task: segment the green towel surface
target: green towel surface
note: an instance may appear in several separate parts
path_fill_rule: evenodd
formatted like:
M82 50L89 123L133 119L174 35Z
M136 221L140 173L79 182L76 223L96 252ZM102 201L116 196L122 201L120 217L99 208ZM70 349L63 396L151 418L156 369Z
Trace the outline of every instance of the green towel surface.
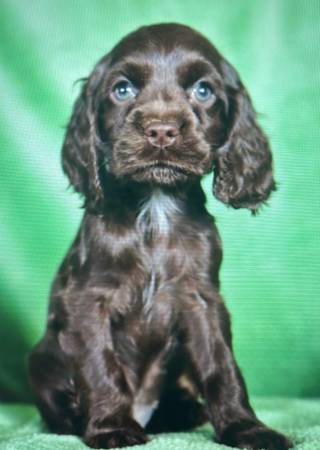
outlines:
M53 277L77 231L82 214L80 199L71 190L61 168L61 149L67 123L82 83L73 83L88 75L99 58L113 47L124 35L140 26L160 22L179 22L193 27L203 33L236 68L249 92L259 116L259 122L269 138L273 153L277 190L261 213L253 218L248 211L228 208L212 196L212 174L203 179L208 211L215 216L223 244L224 254L221 275L222 293L232 317L235 354L251 395L300 398L320 397L320 329L319 325L320 311L320 243L319 184L320 112L319 103L320 81L320 0L160 0L41 0L0 0L0 336L0 401L31 401L25 368L27 353L43 335L47 316L48 294Z
M13 404L2 404L0 408L0 450L80 450L88 447L78 438L73 436L60 436L46 432L43 424L35 407L29 405ZM253 404L260 419L270 426L288 435L294 441L294 450L320 450L320 400L260 398L254 400ZM142 447L146 450L221 450L230 448L213 442L212 437L213 433L211 426L207 425L192 432L184 433L169 433L151 436L151 441Z

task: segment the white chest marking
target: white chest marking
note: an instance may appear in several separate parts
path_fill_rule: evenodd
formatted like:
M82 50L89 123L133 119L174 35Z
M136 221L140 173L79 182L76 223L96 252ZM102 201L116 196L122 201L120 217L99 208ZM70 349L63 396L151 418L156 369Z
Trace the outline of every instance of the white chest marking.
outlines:
M143 290L143 299L144 309L147 313L148 312L152 304L152 300L155 292L156 282L156 276L155 269L156 268L152 267L151 272L150 282L146 284Z
M152 415L154 410L156 409L158 405L158 401L156 401L150 404L136 403L136 401L133 405L133 418L143 427L147 426L146 425L149 421Z
M137 228L142 232L144 232L168 236L172 228L174 217L177 213L182 213L176 198L174 196L166 194L160 189L155 189L151 196L143 203L137 218Z

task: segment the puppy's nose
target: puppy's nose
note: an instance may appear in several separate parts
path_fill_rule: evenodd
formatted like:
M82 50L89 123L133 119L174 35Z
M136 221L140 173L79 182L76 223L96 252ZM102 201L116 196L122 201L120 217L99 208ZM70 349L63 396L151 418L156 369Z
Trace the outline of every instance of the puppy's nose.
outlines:
M179 129L177 125L173 123L156 122L149 125L145 130L145 134L149 143L155 147L162 148L166 148L171 146L176 142L176 138L179 134Z

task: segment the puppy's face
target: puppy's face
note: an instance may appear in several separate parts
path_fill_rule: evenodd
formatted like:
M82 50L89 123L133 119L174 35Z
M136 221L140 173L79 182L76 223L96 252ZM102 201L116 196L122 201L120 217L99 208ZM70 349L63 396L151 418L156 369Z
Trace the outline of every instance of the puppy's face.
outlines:
M179 24L160 24L141 28L125 37L112 51L100 60L87 80L77 101L67 131L63 148L63 167L75 189L85 196L86 204L95 209L102 208L106 197L108 173L120 180L172 186L196 179L213 169L213 193L221 201L236 208L244 207L255 211L268 197L275 187L272 172L272 157L267 140L257 122L250 98L236 71L219 53L206 38L190 28Z
M170 26L159 35L160 28L154 27L152 36L145 36L147 30L134 33L122 41L109 56L110 64L102 82L103 95L97 106L99 120L98 124L99 134L108 151L104 156L109 159L110 170L117 177L126 177L134 180L169 185L203 175L211 170L214 149L220 147L226 136L226 120L227 100L223 80L219 71L217 53L200 35L187 29L179 33Z

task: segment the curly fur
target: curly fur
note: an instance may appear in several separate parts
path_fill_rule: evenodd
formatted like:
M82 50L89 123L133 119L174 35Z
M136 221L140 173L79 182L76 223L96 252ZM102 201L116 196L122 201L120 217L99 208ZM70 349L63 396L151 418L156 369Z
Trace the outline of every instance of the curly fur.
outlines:
M78 233L58 271L52 286L46 333L30 354L29 371L36 402L49 429L58 433L78 434L91 448L113 448L146 443L150 432L188 430L209 420L215 428L215 439L224 444L249 449L286 450L292 445L286 437L268 428L258 420L250 404L245 384L233 355L229 315L219 292L219 272L222 256L221 242L214 220L206 210L204 193L200 183L203 175L213 172L213 193L221 201L235 208L243 207L255 212L275 188L272 172L272 158L267 139L259 126L248 94L235 70L205 38L190 28L176 24L161 24L141 28L125 37L111 52L100 60L84 84L68 125L62 152L63 168L74 188L84 199L84 216Z

